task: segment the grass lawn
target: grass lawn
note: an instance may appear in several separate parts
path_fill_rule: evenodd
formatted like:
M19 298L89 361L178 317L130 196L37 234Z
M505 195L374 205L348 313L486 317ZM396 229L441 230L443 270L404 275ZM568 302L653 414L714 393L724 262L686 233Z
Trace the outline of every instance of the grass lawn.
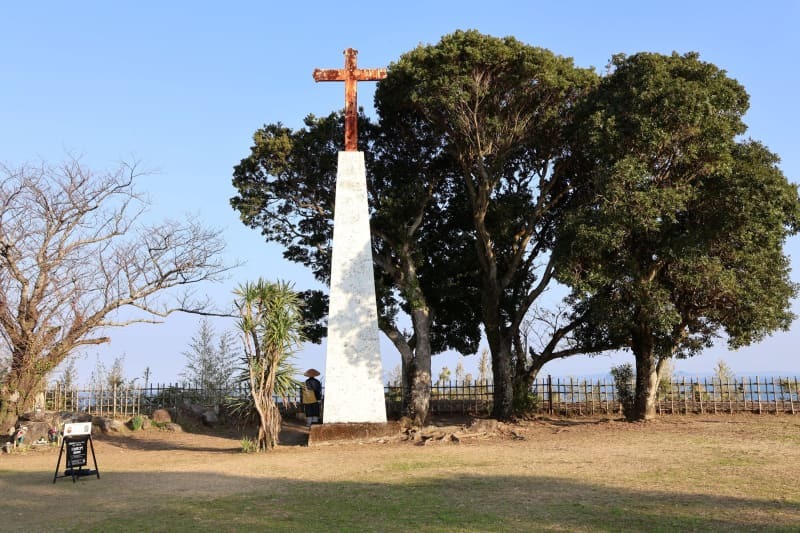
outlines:
M58 450L0 455L0 512L5 530L52 531L683 531L800 531L800 415L718 415L714 416L666 416L644 425L604 419L548 419L523 423L513 428L522 439L494 438L459 444L436 443L424 446L398 442L281 447L267 454L243 454L236 438L152 430L94 440L101 478L87 477L74 484L67 478L52 483Z

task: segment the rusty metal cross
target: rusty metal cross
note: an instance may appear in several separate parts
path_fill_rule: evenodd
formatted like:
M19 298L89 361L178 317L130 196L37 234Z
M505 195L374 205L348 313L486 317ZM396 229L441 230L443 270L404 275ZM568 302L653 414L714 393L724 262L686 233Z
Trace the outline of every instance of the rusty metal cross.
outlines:
M366 69L357 68L357 50L349 48L344 51L345 59L345 69L314 69L313 76L315 81L345 81L345 151L357 151L357 95L356 82L361 81L376 81L384 79L387 74L386 68Z

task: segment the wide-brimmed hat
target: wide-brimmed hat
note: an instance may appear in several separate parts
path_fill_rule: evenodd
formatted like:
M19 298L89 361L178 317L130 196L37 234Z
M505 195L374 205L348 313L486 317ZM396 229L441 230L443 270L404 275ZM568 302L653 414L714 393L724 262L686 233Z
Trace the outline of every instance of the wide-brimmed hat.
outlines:
M309 368L304 374L304 376L309 377L315 377L320 375L320 372L313 368Z

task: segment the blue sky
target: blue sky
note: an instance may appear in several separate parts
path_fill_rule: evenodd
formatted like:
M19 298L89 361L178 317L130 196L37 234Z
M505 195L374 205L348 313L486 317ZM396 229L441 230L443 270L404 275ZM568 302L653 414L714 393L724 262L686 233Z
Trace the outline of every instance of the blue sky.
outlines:
M800 54L800 3L790 1L620 2L562 1L461 1L361 2L65 2L7 3L0 11L0 160L13 165L36 159L59 160L68 152L82 154L85 164L104 169L121 160L136 157L155 172L139 183L154 201L150 216L161 218L197 214L214 226L223 228L229 243L229 258L247 261L228 282L203 288L218 301L227 302L236 284L260 277L293 280L299 289L320 287L302 267L283 262L279 248L265 244L256 231L245 228L229 205L232 167L248 153L253 132L263 124L279 121L296 128L307 114L323 115L344 106L341 84L314 84L311 74L315 67L341 68L344 48L358 48L360 67L383 67L420 43L434 43L456 29L474 29L496 36L513 35L522 41L573 58L578 66L604 68L613 53L696 51L740 81L751 95L748 135L765 143L782 157L782 170L794 183L800 180L800 146L796 129L800 121L798 58ZM134 378L149 366L156 381L175 381L184 366L183 352L197 329L197 317L175 316L160 324L111 331L112 344L86 353L78 362L86 379L98 356L107 365L124 354L126 374ZM677 362L677 371L709 372L721 357L738 373L797 372L800 322L789 333L779 333L760 344L731 354L721 345L691 360ZM562 376L598 373L633 356L622 354L614 357L574 358L546 366L544 372ZM312 345L298 354L298 365L324 367L324 348ZM800 282L800 238L793 238L786 249L793 257L793 279ZM386 371L399 364L399 355L385 342L382 353ZM374 84L359 84L359 103L370 110ZM453 354L434 358L434 372L444 365L454 368L459 356ZM476 356L463 359L468 372L476 366ZM217 329L231 328L233 324L217 322Z

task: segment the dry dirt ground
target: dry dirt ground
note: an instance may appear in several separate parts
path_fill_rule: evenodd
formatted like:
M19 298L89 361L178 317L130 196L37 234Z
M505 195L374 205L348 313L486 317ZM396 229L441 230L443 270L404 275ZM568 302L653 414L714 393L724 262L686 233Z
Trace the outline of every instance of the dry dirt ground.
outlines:
M513 475L576 481L613 490L681 492L719 498L767 498L785 512L784 523L796 523L800 531L800 416L717 415L713 416L664 416L653 422L636 424L605 418L539 419L501 427L498 432L465 439L458 443L432 440L426 444L395 439L306 446L307 428L297 421L285 421L279 448L265 454L242 454L239 434L232 430L213 433L187 432L175 433L156 429L95 437L94 444L101 479L85 478L74 484L67 477L52 483L59 450L0 454L0 515L5 523L42 525L35 517L47 513L53 521L66 520L79 508L88 513L99 512L118 501L134 502L141 493L156 497L233 495L271 486L280 491L281 483L353 480L371 480L391 471L394 476L412 476L415 469L427 468L426 475ZM445 430L459 430L462 420L439 420ZM747 508L760 521L758 504ZM148 512L143 508L132 512Z

